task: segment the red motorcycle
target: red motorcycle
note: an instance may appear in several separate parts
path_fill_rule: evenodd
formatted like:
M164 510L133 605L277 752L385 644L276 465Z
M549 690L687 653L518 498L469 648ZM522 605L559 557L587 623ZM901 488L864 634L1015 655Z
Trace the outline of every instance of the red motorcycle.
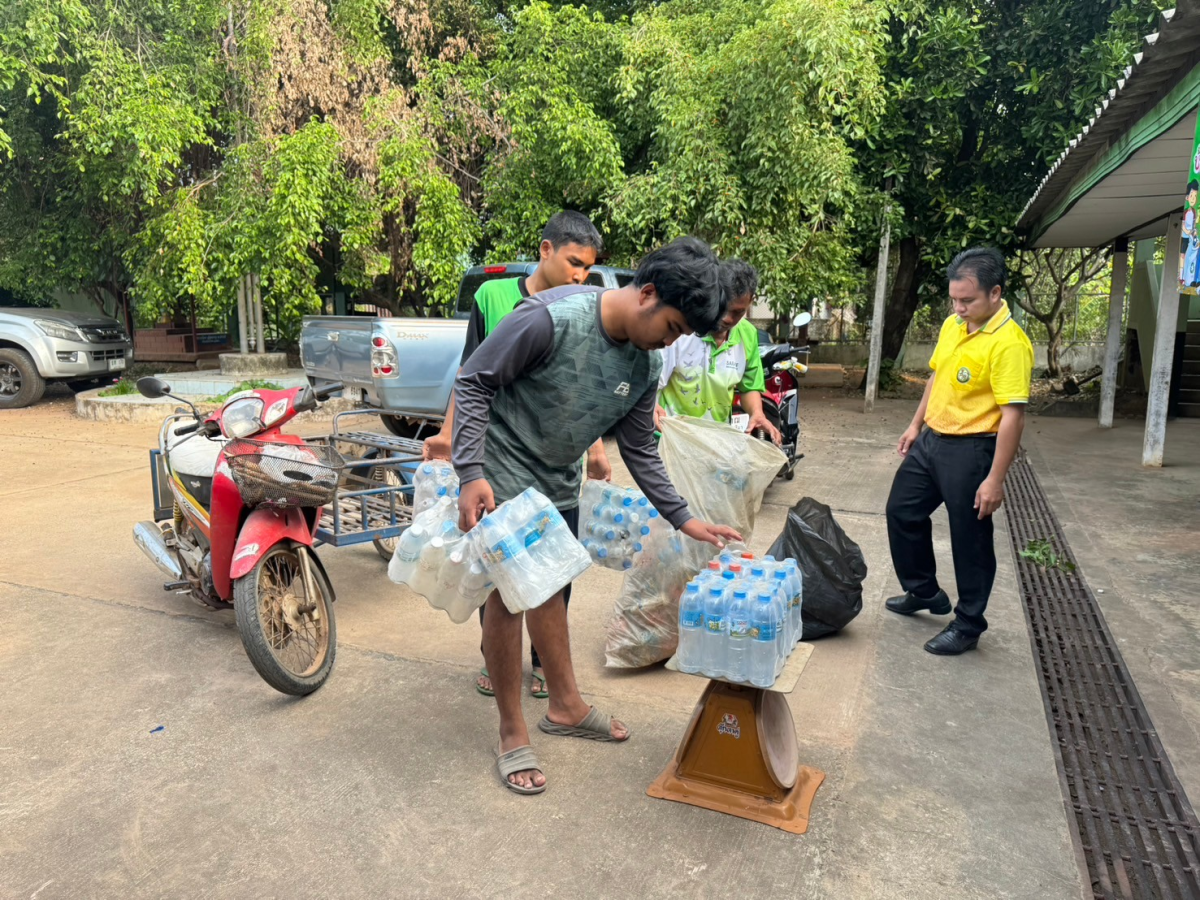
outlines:
M234 608L241 640L255 669L268 684L287 695L306 695L320 688L332 670L336 647L333 588L313 545L322 507L333 500L344 461L333 446L309 443L279 430L286 422L342 389L341 385L241 392L228 399L219 410L204 419L191 403L171 394L169 385L151 376L137 381L138 392L149 398L171 397L188 406L165 418L151 462L156 521L139 522L134 529L134 541L171 580L163 589L184 592L213 609Z

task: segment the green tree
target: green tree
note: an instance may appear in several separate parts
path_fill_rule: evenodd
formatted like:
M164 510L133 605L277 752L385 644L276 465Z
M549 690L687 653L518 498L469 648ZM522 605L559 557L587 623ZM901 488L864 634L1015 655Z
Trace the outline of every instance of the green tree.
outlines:
M973 244L988 243L1012 251L1020 241L1013 229L1017 217L1051 162L1092 113L1097 98L1110 89L1167 0L1032 0L1020 3L975 3L962 0L897 0L891 6L890 41L883 66L887 89L886 112L861 146L864 177L880 191L889 187L894 210L892 241L896 262L886 309L883 357L895 359L917 306L944 296L943 269L955 252ZM877 220L861 238L864 247L878 246Z

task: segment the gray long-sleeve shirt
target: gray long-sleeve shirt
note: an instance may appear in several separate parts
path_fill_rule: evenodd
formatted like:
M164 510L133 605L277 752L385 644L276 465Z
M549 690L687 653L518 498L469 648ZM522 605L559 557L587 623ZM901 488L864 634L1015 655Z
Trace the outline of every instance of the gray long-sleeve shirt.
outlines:
M563 510L577 506L580 477L578 459L595 440L612 427L622 455L636 483L661 515L677 528L693 517L667 476L653 438L659 360L656 355L613 340L604 330L600 316L600 290L572 285L532 296L504 318L464 365L456 381L452 459L462 484L487 477L500 503L533 485Z

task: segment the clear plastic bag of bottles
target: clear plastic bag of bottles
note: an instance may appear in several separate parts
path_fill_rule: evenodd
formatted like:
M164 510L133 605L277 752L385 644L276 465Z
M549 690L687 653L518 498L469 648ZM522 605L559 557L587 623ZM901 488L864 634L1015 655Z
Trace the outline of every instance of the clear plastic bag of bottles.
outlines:
M668 417L663 420L660 453L671 480L682 496L686 497L692 514L707 521L734 527L749 541L764 493L786 461L785 455L773 444L739 432L730 426L719 422L688 417Z
M646 538L650 533L650 524L659 514L640 491L620 487L609 482L590 480L584 483L580 503L580 520L579 535L581 542L595 563L619 571L631 568L636 554L640 552Z
M592 562L589 554L571 532L562 516L544 495L531 488L501 505L482 519L472 533L478 535L484 567L509 611L515 613L537 608L586 570Z
M685 538L661 517L655 515L648 520L646 532L637 543L632 565L626 572L624 582L607 629L605 653L607 666L615 668L635 668L647 666L668 658L675 653L677 638L677 613L680 594L696 570L685 547Z
M475 531L465 536L458 528L458 506L455 497L443 495L415 517L413 523L401 534L388 569L389 578L425 597L434 608L443 609L455 623L465 622L485 601L493 586L484 568Z
M418 465L413 475L413 515L416 516L433 506L437 501L445 497L456 498L459 492L459 479L451 465L442 461L427 461Z

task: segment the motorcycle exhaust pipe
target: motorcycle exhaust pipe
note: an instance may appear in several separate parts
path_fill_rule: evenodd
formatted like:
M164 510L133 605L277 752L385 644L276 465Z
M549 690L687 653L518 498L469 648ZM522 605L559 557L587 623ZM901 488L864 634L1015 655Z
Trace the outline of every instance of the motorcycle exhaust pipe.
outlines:
M133 530L133 535L135 543L156 565L159 569L174 581L181 581L184 577L179 564L165 544L160 528L153 522L144 521L136 524Z

